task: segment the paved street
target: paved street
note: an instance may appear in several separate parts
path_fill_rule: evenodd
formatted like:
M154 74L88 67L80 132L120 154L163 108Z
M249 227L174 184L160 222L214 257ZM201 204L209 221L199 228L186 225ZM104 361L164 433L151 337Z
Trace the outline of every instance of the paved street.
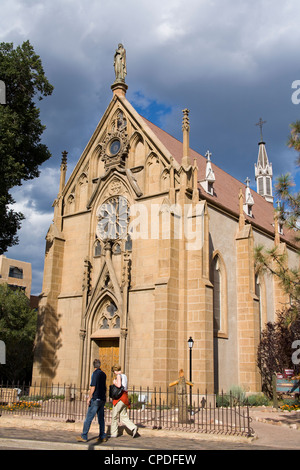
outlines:
M76 443L77 432L53 431L41 432L40 430L28 429L4 428L0 430L0 447L5 446L15 447L24 449L29 448L49 450L50 449L56 449L60 450L65 449L104 450L125 450L129 451L142 450L175 450L179 452L186 450L207 450L218 449L222 450L256 448L262 448L256 442L248 444L232 440L226 441L216 439L210 440L198 438L196 438L191 434L187 436L183 434L182 438L172 435L168 436L166 431L164 434L160 433L156 436L154 432L146 432L140 431L140 436L134 439L126 433L116 439L108 439L107 443L98 444L96 434L91 432L87 443Z
M124 431L122 435L116 439L110 439L105 443L97 444L97 433L95 428L90 433L88 443L78 443L75 438L81 433L73 430L60 429L60 423L57 423L57 429L39 429L33 421L31 427L17 427L17 419L13 419L14 426L5 425L0 427L0 450L91 450L105 451L102 457L114 455L118 452L135 455L139 451L160 451L182 453L186 452L191 453L204 450L298 450L300 446L300 430L290 428L286 426L280 426L256 421L252 423L256 435L256 439L251 439L228 436L204 435L191 433L144 429L140 429L138 437L134 439Z

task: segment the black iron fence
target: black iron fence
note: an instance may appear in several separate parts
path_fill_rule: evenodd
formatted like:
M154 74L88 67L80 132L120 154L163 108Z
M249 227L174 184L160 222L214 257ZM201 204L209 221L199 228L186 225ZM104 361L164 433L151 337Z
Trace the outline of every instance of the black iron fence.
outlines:
M133 388L128 391L131 404L128 416L140 427L146 427L154 429L182 430L192 432L225 434L251 436L253 432L247 403L240 403L235 396L222 394L216 398L214 395L202 394L193 392L191 405L187 395L178 395L175 389L169 389L165 391L156 388L152 389ZM42 386L18 384L9 386L0 384L0 414L12 414L25 415L34 418L41 418L71 422L84 421L86 415L88 391L79 389L72 385L46 385ZM105 423L110 424L111 419L112 401L108 398L105 407Z

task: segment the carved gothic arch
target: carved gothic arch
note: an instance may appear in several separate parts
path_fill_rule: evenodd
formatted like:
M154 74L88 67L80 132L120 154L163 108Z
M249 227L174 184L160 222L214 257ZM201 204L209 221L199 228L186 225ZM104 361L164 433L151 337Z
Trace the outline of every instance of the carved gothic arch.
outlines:
M145 162L146 156L146 150L145 141L143 136L141 132L137 130L135 130L131 136L129 142L128 168L134 168L138 166L143 166Z
M75 195L76 212L77 211L86 210L88 191L88 171L86 170L81 172L77 180Z
M159 157L155 152L151 151L148 155L145 162L144 187L147 190L144 192L148 193L151 192L152 188L155 184L156 183L151 180L156 180L156 177L160 178L159 177L161 172L160 167L160 161Z
M116 131L117 130L122 131L126 129L127 127L127 118L124 112L119 105L116 110L114 112L109 120L109 123L107 127L107 132L111 133Z
M104 289L101 295L96 300L92 309L88 320L87 329L88 334L91 339L95 335L99 336L103 333L103 337L108 331L114 330L114 335L119 336L120 332L121 312L118 301L113 292L108 289ZM114 311L112 312L109 311L110 305L114 305Z
M160 175L160 181L161 191L164 191L169 190L170 186L170 168L165 167L162 171Z
M103 146L102 142L105 138L105 136L101 138L101 142L98 142L92 152L90 160L91 176L91 180L96 180L96 179L101 177L105 174L104 163L100 158Z
M92 362L94 358L93 352L95 344L94 340L104 339L113 337L117 337L121 338L121 330L119 326L121 322L121 310L118 300L112 291L108 289L104 289L102 293L96 298L91 309L90 309L86 324L86 331L85 335L86 339L84 343L83 350L82 374L84 384L88 384L92 370ZM112 316L107 309L111 303L116 307L112 309Z
M255 294L256 294L259 305L260 327L262 331L265 327L267 322L267 292L265 276L263 273L257 273L259 272L255 273Z
M117 280L116 274L114 270L113 264L108 261L110 260L106 258L102 266L93 290L90 297L86 310L85 316L87 321L93 316L93 313L99 302L104 295L110 295L115 301L120 309L122 309L122 298L120 286Z
M154 163L159 163L159 156L154 151L150 151L146 159L145 165L148 166L149 166Z
M130 148L131 148L135 149L136 145L141 141L144 145L145 143L144 138L142 134L139 130L135 130L132 134L129 140L129 142Z
M133 188L127 173L124 169L124 171L111 170L102 177L98 179L98 181L91 197L88 203L88 209L92 208L92 211L96 211L99 205L107 199L112 196L118 195L123 196L127 198L130 204L132 204L134 200L134 194L135 188ZM119 184L119 188L115 187L117 182Z
M66 199L66 204L65 202L64 209L65 215L72 214L75 212L75 204L76 200L75 195L75 189L73 189L73 190L68 196Z

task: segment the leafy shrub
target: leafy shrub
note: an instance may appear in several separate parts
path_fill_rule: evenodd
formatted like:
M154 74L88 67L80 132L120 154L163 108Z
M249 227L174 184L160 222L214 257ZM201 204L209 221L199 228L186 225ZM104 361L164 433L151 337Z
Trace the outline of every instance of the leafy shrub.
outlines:
M216 407L229 407L230 405L230 397L228 395L224 394L220 395L217 395L216 398Z
M250 406L269 406L270 404L270 402L268 398L263 394L254 394L247 397L247 402L249 405Z
M273 398L273 391L272 378L276 373L285 371L283 369L295 369L295 375L297 372L297 365L296 368L292 361L291 346L294 340L297 340L300 336L300 316L291 318L291 311L288 309L281 312L277 312L277 319L275 323L268 322L261 335L261 340L258 347L257 364L261 374L262 380L262 390L269 398Z

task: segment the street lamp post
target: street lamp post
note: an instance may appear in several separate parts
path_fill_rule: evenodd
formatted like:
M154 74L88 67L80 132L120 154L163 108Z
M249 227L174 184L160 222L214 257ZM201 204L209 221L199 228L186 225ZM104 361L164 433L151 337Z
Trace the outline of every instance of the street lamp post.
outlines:
M194 341L190 335L190 338L188 339L188 343L190 354L190 375L189 379L192 384L192 350L194 342ZM192 387L190 384L190 407L192 413Z

